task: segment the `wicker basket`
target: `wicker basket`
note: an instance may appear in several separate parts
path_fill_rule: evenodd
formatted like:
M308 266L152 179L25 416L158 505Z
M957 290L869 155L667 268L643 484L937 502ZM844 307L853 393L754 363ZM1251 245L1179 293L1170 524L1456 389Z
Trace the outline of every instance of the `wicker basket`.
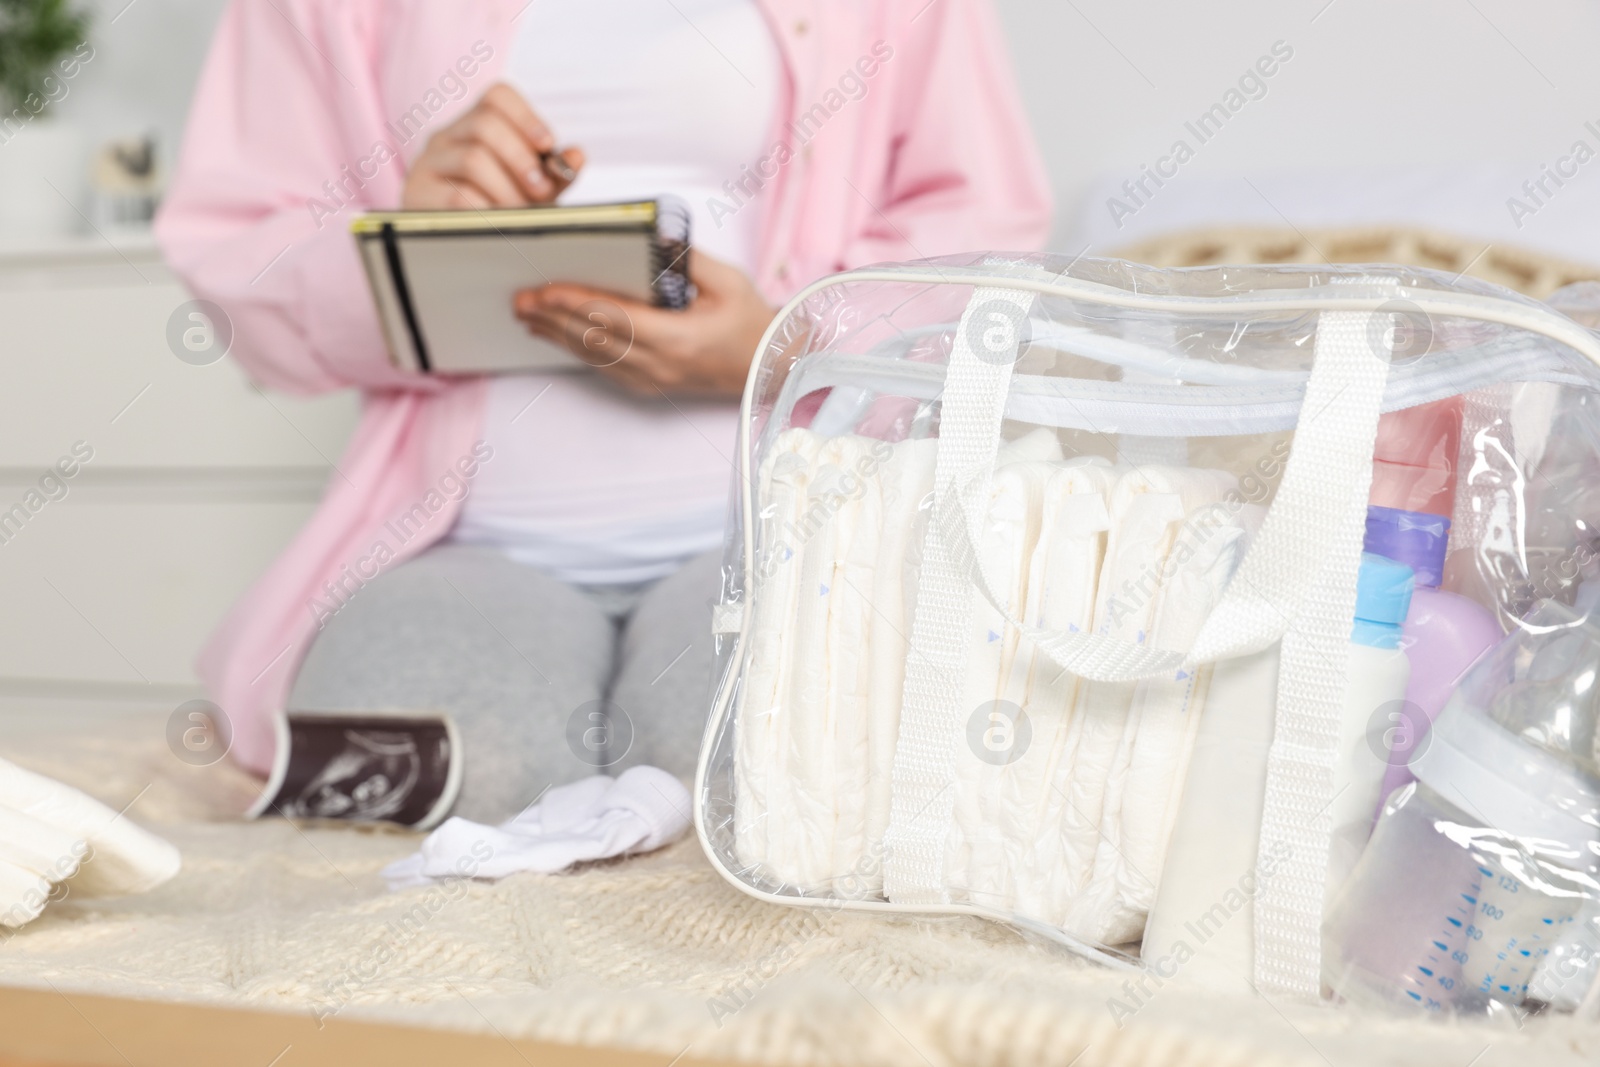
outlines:
M1298 230L1272 227L1217 227L1171 233L1115 250L1112 255L1155 266L1176 267L1240 264L1392 263L1430 268L1487 280L1541 300L1572 282L1600 279L1600 267L1588 266L1527 250L1474 241L1439 232L1410 228L1382 226Z

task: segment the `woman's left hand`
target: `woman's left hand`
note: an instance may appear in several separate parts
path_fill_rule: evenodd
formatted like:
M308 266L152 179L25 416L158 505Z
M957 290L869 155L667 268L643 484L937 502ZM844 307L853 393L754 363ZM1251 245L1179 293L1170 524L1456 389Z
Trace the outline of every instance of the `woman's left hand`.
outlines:
M688 273L698 292L688 307L681 311L659 308L588 287L560 283L517 292L513 309L533 333L569 348L576 356L629 389L645 395L670 394L728 397L741 395L757 345L775 313L742 270L691 249Z

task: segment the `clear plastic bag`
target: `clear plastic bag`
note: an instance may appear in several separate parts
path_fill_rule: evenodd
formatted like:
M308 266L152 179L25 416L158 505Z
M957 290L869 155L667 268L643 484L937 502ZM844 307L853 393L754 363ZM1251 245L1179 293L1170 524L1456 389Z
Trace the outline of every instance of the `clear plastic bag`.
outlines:
M1315 997L1323 988L1316 942L1337 838L1327 809L1352 776L1376 797L1391 757L1405 770L1396 722L1419 734L1431 719L1406 703L1411 682L1453 671L1484 633L1514 630L1541 599L1576 600L1581 579L1540 589L1528 563L1529 517L1545 513L1568 553L1600 516L1572 488L1540 495L1529 482L1539 465L1600 463L1594 414L1600 347L1592 333L1544 306L1484 284L1406 268L1230 268L1160 271L1117 261L967 257L864 269L818 283L790 304L768 332L746 391L739 503L717 618L721 683L700 760L697 825L712 863L741 890L789 905L967 913L1009 921L1115 966L1166 961L1197 976L1240 968L1266 987ZM1405 513L1388 524L1395 559L1362 562L1371 504ZM1438 618L1413 634L1413 604ZM1585 574L1582 559L1543 572Z

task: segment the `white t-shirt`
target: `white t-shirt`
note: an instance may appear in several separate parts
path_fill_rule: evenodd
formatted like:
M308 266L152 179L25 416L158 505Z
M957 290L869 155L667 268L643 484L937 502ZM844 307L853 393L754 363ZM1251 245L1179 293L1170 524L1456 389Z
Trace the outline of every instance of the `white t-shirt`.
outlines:
M581 146L588 160L578 179L560 198L566 204L676 196L690 206L692 246L753 274L760 206L754 201L714 222L706 204L714 195L731 204L723 187L763 155L778 103L781 62L764 17L754 0L535 0L522 15L504 76L550 125L560 146ZM495 451L473 484L450 539L498 547L513 558L582 585L636 582L664 576L687 558L721 543L734 476L738 403L635 398L593 372L501 376L490 383L485 438Z

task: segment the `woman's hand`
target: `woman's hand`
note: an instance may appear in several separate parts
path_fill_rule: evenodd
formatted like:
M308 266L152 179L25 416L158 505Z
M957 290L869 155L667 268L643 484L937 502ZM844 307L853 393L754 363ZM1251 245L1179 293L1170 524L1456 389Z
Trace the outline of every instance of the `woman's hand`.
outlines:
M490 87L466 114L431 137L405 178L401 207L408 210L441 210L515 207L552 202L570 183L545 172L539 154L555 151L555 136L519 93L502 82ZM574 146L559 153L574 173L584 166L584 153Z
M583 360L629 389L645 395L680 394L723 397L740 396L759 341L775 313L742 270L691 249L688 274L699 292L684 311L663 309L582 286L559 283L516 293L513 309L533 333L563 345Z

